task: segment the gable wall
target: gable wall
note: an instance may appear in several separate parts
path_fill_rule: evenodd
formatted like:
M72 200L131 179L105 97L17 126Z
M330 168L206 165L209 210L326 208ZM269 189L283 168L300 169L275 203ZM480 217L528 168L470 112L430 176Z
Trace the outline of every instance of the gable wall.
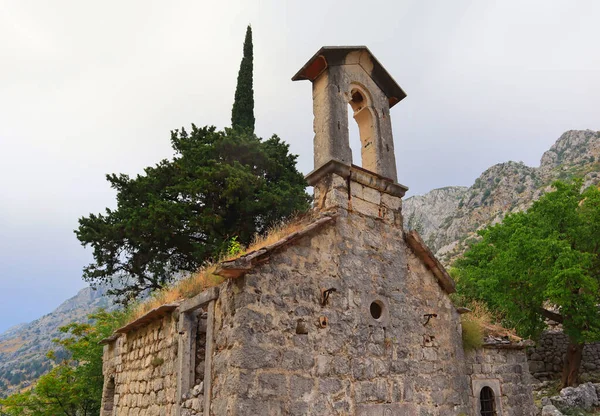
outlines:
M468 392L470 388L465 368L458 314L431 274L404 244L401 229L371 218L343 211L334 224L322 229L312 237L305 237L244 277L225 283L215 307L215 350L211 415L324 415L337 414L375 415L400 414L439 415L469 413ZM373 299L384 303L384 316L379 322L372 318L369 307ZM321 289L336 288L327 306L321 307ZM296 334L299 320L308 334ZM320 317L326 317L329 323L323 329L319 324ZM426 313L437 313L425 327Z
M103 371L105 378L105 396L107 391L106 386L112 376L114 379L114 407L115 413L105 412L107 397L103 397L103 409L102 416L112 415L127 416L174 416L177 387L176 366L178 336L176 322L170 314L165 317L128 333L104 348Z

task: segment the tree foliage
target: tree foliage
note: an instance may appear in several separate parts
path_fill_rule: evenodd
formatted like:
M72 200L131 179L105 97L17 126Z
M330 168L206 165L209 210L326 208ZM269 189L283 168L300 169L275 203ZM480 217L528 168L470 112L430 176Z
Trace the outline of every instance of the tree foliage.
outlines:
M89 316L95 323L72 323L59 329L70 336L55 342L65 348L69 354L69 358L56 363L55 367L49 372L41 376L30 390L14 394L0 401L0 414L11 416L90 416L99 415L100 409L103 382L102 367L102 346L98 344L100 340L110 335L118 324L121 313L117 312L109 313L101 311ZM56 361L56 356L51 351L48 356Z
M526 212L509 215L501 223L480 232L482 239L473 245L455 265L458 277L458 291L468 298L483 300L494 310L501 313L506 324L514 328L522 335L536 337L545 327L544 320L548 318L561 323L571 342L563 375L563 385L570 385L576 382L583 343L600 340L600 316L597 306L600 302L600 191L593 186L580 193L582 181L571 183L555 182L555 190L546 194Z
M276 136L263 140L246 131L230 129L218 131L213 127L198 128L193 125L190 134L184 129L172 132L171 141L175 154L174 158L145 169L145 174L132 178L127 175L107 175L108 180L117 193L117 209L107 209L105 213L81 218L76 233L82 244L93 248L94 262L84 269L84 279L93 284L105 283L113 286L109 293L116 295L123 301L136 297L141 291L159 289L170 281L178 271L196 271L205 261L216 258L227 249L228 241L235 236L240 244L247 245L256 233L263 233L273 224L309 207L310 198L305 191L306 184L302 174L295 168L296 156L289 154L289 147Z
M254 105L253 78L253 53L252 30L248 24L243 49L243 56L238 75L231 120L233 129L246 129L253 133L255 128Z

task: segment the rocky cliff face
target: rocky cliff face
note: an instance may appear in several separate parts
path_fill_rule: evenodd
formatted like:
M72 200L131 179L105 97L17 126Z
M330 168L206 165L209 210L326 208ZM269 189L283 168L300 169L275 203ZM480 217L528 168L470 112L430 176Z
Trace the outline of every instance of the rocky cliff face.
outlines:
M87 320L87 315L102 307L107 308L111 306L104 289L94 290L88 287L83 289L75 296L65 301L54 311L32 322L15 326L0 335L0 396L6 395L21 388L25 387L42 374L46 372L52 367L52 363L46 356L47 351L55 347L51 340L65 335L58 331L58 328L74 321L82 322ZM58 351L58 357L62 353Z
M417 230L422 236L430 247L435 246L438 235L436 231L439 229L447 218L458 209L460 203L464 198L469 188L467 187L452 186L433 190L424 195L411 197L404 201L402 210L403 212L405 224L408 228Z
M472 237L476 237L476 231L489 225L499 222L509 213L525 210L537 199L550 188L550 184L557 179L567 179L577 176L584 177L586 185L597 184L600 176L600 133L591 130L579 131L574 130L565 132L550 149L543 154L539 167L531 167L515 162L508 162L495 165L486 170L470 188L454 187L436 189L422 196L417 196L406 199L403 206L405 225L409 228L417 229L442 262L448 265L465 250L467 240Z

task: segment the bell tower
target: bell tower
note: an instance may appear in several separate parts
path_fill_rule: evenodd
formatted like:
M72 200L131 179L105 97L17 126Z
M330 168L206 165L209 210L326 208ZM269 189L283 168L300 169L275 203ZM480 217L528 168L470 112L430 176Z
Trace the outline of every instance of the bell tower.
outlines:
M313 88L314 138L314 170L306 177L309 184L315 187L315 197L317 209L327 209L333 206L341 207L373 216L401 225L401 200L408 188L398 183L390 114L390 108L405 98L406 94L365 46L347 46L343 47L322 47L298 72L291 80L311 80ZM360 137L362 167L353 163L349 140L348 112L350 108L358 125Z

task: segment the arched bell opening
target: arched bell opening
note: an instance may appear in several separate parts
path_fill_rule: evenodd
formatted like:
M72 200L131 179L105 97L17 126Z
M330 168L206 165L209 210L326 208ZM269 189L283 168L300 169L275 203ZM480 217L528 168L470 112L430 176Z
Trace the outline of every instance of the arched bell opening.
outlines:
M349 122L349 129L350 147L354 150L360 142L360 165L365 169L376 172L377 168L376 136L375 111L371 104L371 100L365 89L355 85L351 86L349 105L352 110L352 115L358 128L358 144L356 138L356 129L352 127L353 123ZM354 157L353 159L357 165L358 158Z

